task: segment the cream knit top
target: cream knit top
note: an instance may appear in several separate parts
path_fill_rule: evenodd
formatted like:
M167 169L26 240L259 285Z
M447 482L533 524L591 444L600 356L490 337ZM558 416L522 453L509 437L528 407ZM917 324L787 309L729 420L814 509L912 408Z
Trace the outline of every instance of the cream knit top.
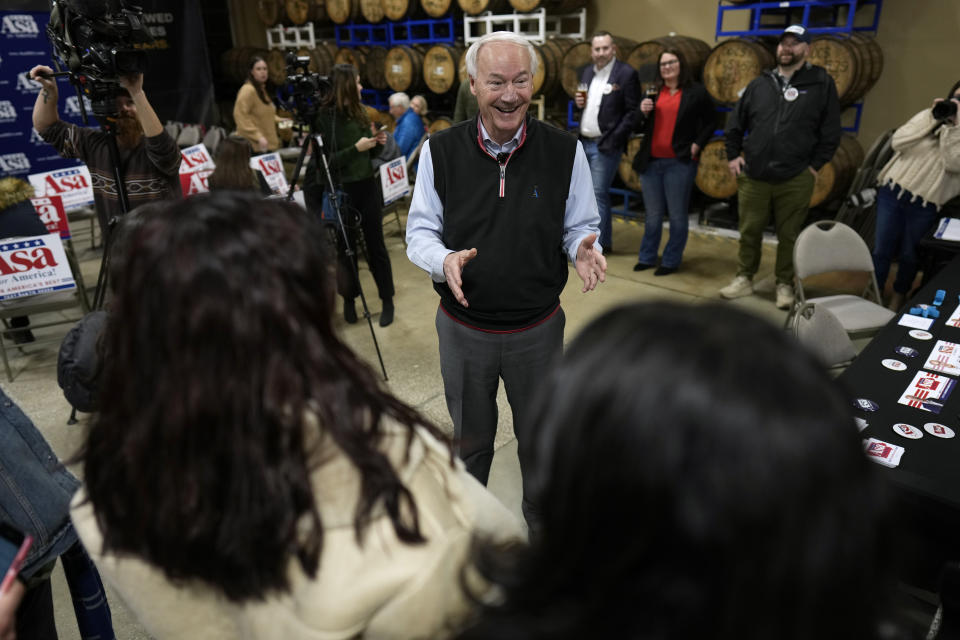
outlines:
M931 109L927 108L918 113L893 133L892 144L895 154L878 175L878 186L890 186L895 190L907 190L916 198L921 198L922 202L932 204L939 210L942 205L960 193L960 126L945 124L933 132L938 123L933 117Z

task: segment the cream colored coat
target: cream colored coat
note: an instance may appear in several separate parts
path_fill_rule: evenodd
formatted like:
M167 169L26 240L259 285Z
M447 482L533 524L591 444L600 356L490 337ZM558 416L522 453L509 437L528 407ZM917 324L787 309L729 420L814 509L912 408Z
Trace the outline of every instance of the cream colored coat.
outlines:
M232 603L206 584L196 582L180 585L166 580L162 571L134 557L101 554L102 536L82 489L73 499L72 516L76 529L102 575L157 640L180 639L330 640L359 637L392 639L445 638L470 609L458 583L474 533L502 540L522 537L521 526L511 513L466 471L459 459L452 468L448 450L422 429L417 429L408 461L404 461L405 432L393 424L383 446L406 487L412 492L418 509L421 530L428 543L410 546L398 540L388 517L380 510L375 516L360 547L354 536L353 516L359 490L359 474L350 462L330 441L320 451L335 456L313 473L313 485L324 528L324 544L316 580L306 577L295 560L289 564L290 593L240 605Z
M937 124L929 108L918 113L893 133L892 146L895 154L878 175L878 185L905 189L926 203L931 203L939 210L942 205L960 193L960 126L944 124L933 136L929 134Z

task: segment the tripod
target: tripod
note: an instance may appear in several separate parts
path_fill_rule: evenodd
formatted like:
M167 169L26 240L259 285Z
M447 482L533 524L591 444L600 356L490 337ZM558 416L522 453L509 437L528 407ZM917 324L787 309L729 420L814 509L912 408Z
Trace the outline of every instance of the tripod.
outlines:
M323 139L321 134L316 133L307 137L303 140L291 183L287 195L287 200L292 200L295 189L307 151L312 149L314 157L318 158L318 165L322 164L325 182L324 186L328 190L336 224L350 268L350 274L360 298L363 311L363 315L367 322L385 382L388 378L379 344L373 327L372 320L360 280L358 264L356 254L351 245L343 220L340 203L330 170L327 158L323 151ZM299 122L300 132L303 128L303 123Z

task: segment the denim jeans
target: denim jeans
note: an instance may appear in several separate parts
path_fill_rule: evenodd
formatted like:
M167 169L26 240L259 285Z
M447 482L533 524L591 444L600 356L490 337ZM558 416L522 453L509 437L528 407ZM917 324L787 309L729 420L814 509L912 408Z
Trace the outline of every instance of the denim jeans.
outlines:
M596 139L592 140L581 138L582 145L590 168L596 201L600 218L600 244L606 249L612 249L612 226L610 208L609 190L619 165L621 154L600 152Z
M698 165L694 162L685 162L672 158L655 158L650 160L645 170L641 175L642 193L645 211L645 228L637 262L650 265L655 264L661 240L663 219L666 213L669 217L669 238L663 252L661 266L669 268L679 268L688 235L688 221L690 196Z
M889 185L878 189L875 240L873 259L878 286L883 290L889 273L891 262L899 252L899 264L893 288L896 293L907 294L912 286L918 269L917 258L917 247L924 234L937 222L938 214L936 207L931 204L925 204L918 198L912 202L913 194L903 189L898 198L896 187Z

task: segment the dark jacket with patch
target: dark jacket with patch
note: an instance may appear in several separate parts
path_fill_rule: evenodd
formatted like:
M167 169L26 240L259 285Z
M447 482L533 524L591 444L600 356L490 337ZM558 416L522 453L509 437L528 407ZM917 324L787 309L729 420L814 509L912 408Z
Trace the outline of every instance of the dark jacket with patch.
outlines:
M640 86L636 71L626 63L614 58L612 62L613 66L608 81L611 91L603 94L598 114L598 123L601 133L598 145L599 150L605 153L622 153L627 143L628 138L633 129L639 109L640 97ZM589 86L595 74L594 64L590 64L581 72L581 81Z
M565 213L577 142L570 134L528 117L519 147L501 161L487 153L479 136L476 117L431 136L430 147L434 171L434 187L444 206L442 240L444 245L455 250L477 248L477 256L465 266L462 277L464 294L470 306L465 308L457 302L446 283L434 283L445 311L454 318L472 327L490 331L514 331L534 325L554 312L568 277L568 259L563 247Z
M824 68L807 63L793 74L789 86L797 90L796 100L788 101L773 71L767 71L751 81L731 114L726 131L726 150L728 159L732 160L739 155L742 147L745 155L747 176L755 179L777 182L790 179L809 167L818 170L833 157L841 139L840 106L834 82Z

